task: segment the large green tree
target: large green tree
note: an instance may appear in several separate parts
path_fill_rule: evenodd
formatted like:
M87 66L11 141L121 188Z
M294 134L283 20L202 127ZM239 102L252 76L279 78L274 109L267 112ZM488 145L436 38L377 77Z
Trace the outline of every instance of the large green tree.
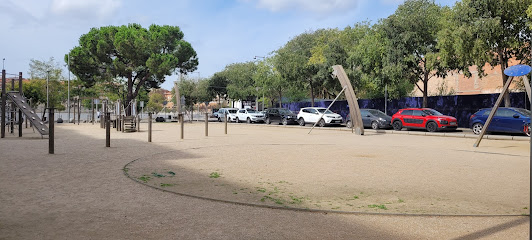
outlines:
M485 75L483 67L488 63L493 67L500 65L502 83L505 84L508 78L503 72L508 66L508 61L513 58L522 62L528 61L528 57L530 53L530 43L531 35L527 25L530 21L530 16L525 13L532 4L532 0L463 0L456 3L451 12L446 15L446 27L439 32L439 46L442 51L442 58L447 65L455 69L461 70L466 76L472 76L469 67L476 66L479 78ZM509 95L505 95L505 106L510 107Z
M246 62L244 63L236 63L228 65L221 73L228 80L227 89L227 93L228 97L232 99L243 100L250 100L257 95L257 91L253 77L256 70L256 65L252 62Z
M439 49L437 47L438 40L437 35L442 26L441 22L442 8L435 4L433 0L408 0L399 6L395 13L382 21L383 31L389 42L386 55L386 67L388 76L395 78L402 78L407 80L416 85L419 90L423 93L423 107L427 107L428 85L428 81L434 76L446 76L447 70L441 62ZM422 87L417 83L421 81L423 83Z
M41 103L46 105L47 99L49 103L49 106L55 108L59 111L63 111L65 108L64 104L67 97L67 92L65 80L62 74L62 68L59 63L55 61L53 57L52 57L47 60L39 60L31 59L29 65L30 82L23 84L23 90L26 98L30 99L34 107ZM48 91L48 100L47 97L47 89Z
M116 80L125 79L125 89L124 106L128 106L130 101L137 96L141 88L149 89L158 87L165 81L165 77L170 75L177 70L181 73L185 74L196 70L198 63L197 55L191 44L184 40L184 35L178 26L167 26L151 25L148 29L142 28L138 23L120 26L110 26L98 28L92 28L88 33L80 36L79 45L70 51L70 69L88 88L98 82L108 82ZM126 115L131 115L131 108L126 108ZM69 56L65 55L65 63Z
M209 94L213 98L217 96L219 101L219 107L221 107L221 99L226 97L227 95L227 88L228 82L227 78L222 72L218 72L213 75L208 81L208 86L207 90Z
M275 59L274 65L281 75L281 77L290 83L291 88L307 89L310 93L311 103L313 107L316 91L323 83L322 79L316 78L316 75L319 70L318 66L312 62L310 62L312 55L312 50L316 42L316 36L320 34L316 32L306 32L299 35L289 41L281 48L276 51L277 56Z

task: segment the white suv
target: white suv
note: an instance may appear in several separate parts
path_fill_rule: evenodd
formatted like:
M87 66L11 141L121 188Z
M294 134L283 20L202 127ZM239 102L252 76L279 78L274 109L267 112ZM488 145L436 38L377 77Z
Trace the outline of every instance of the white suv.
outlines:
M252 109L240 109L237 114L236 121L237 122L241 122L246 121L247 123L256 122L264 122L265 120L264 114Z
M322 127L328 125L337 124L341 124L343 121L341 115L334 113L326 108L316 107L309 107L305 108L301 108L297 116L298 122L300 126L304 126L307 123L311 123L313 124L317 122L318 126ZM323 113L323 117L321 119L320 117Z
M236 116L238 109L236 108L221 108L217 113L217 117L219 122L220 122L224 121L224 117L227 117L227 122L236 121Z

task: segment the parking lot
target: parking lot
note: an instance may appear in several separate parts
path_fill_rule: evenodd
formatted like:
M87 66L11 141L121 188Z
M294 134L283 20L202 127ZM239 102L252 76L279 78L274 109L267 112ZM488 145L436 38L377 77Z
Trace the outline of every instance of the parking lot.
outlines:
M58 124L56 155L46 155L47 141L28 131L22 139L11 136L3 140L0 149L3 153L0 185L2 190L0 213L0 233L8 238L64 238L75 235L81 238L222 238L226 239L287 238L293 239L328 238L351 239L356 236L368 239L410 239L476 237L488 236L495 239L524 239L528 233L528 217L529 175L529 143L525 141L485 139L478 148L473 148L474 139L466 138L387 133L368 130L364 136L356 135L344 128L318 128L308 135L310 129L297 126L269 126L262 124L228 124L228 134L224 135L224 123L209 122L209 137L204 136L204 122L185 123L184 139L180 140L179 123L158 123L153 125L153 143L147 143L146 124L141 125L141 132L131 133L112 132L111 148L104 148L105 131L96 125Z

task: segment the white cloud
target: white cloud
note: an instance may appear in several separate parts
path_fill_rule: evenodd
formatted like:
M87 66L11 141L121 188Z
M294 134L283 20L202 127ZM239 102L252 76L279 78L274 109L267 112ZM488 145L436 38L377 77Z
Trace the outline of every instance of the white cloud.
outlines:
M122 5L122 0L52 0L50 8L52 13L59 15L63 15L74 16L80 18L89 18L96 17L100 19L106 18L112 16L115 11Z
M360 0L251 0L257 2L257 6L260 8L264 8L274 12L279 11L296 10L315 13L320 14L333 14L336 12L344 12L349 11L355 8Z

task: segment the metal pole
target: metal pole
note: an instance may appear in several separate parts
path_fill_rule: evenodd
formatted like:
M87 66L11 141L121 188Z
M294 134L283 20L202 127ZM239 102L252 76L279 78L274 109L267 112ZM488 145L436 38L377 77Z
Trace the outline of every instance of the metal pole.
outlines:
M15 118L15 106L16 106L14 102L11 102L10 115L10 133L13 134L14 132L14 123L16 119ZM11 81L11 85L12 85L11 91L14 91L15 89L15 81L14 77Z
M6 113L6 74L5 70L2 70L2 92L1 115L1 138L5 138L5 129L6 121L5 123Z
M95 123L95 111L94 106L95 108L94 99L91 99L92 103L91 102L92 112L92 125L96 124Z
M54 154L54 130L54 108L50 108L48 109L49 113L49 122L48 120L49 126L49 154Z
M150 111L148 114L148 142L152 142L152 114Z
M107 112L105 114L105 119L106 135L106 147L110 147L110 133L111 135L110 126L110 114L111 113Z
M72 108L74 109L73 118L73 124L77 123L76 122L76 109L77 107ZM74 103L75 105L76 101L74 98ZM69 120L70 122L70 119Z
M206 111L205 116L205 136L208 136L208 114Z
M70 107L71 109L70 100L70 70L69 65L70 67L69 58L70 60L69 55L68 53L67 58L68 77L67 92L67 97L68 113L68 121L70 121Z
M19 137L22 137L22 129L23 119L22 110L19 108L18 127L19 125ZM22 86L22 72L19 72L19 95L21 96L23 95Z
M184 139L184 117L182 113L181 113L177 116L179 116L179 118L181 129L181 139Z
M81 102L79 98L77 100L78 116L78 120L77 118L78 125L80 124L81 114Z
M47 73L46 88L46 98L47 96L46 108L49 108L49 72L50 72L48 69Z
M386 111L384 111L387 116L387 96L388 98L387 89L387 85L385 85L385 109L384 110Z

